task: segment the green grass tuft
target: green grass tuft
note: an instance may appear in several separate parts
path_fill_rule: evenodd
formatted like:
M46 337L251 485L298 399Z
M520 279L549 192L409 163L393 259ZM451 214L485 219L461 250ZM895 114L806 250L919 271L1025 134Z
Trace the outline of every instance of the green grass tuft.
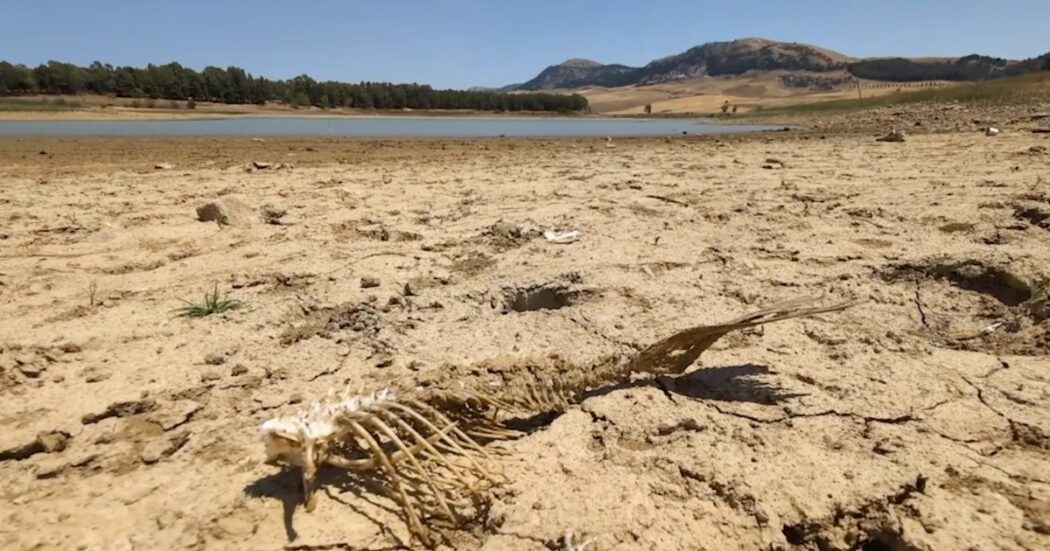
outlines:
M186 305L174 310L177 317L190 317L199 318L235 310L242 308L246 303L236 299L231 299L226 296L220 296L216 287L211 293L206 293L202 303L193 303L183 299Z

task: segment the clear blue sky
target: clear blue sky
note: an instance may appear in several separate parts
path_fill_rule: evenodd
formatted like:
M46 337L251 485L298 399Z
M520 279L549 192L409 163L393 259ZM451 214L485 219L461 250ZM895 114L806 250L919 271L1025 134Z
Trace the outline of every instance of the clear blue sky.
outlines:
M418 82L446 88L505 84L527 80L547 66L575 56L636 66L708 41L755 36L815 44L855 56L909 55L916 56L982 54L1012 58L1029 57L1050 51L1050 0L652 0L329 0L166 0L0 0L0 59L33 65L53 59L86 65L95 59L121 66L176 61L193 68L234 65L270 78L288 78L304 72L320 80Z

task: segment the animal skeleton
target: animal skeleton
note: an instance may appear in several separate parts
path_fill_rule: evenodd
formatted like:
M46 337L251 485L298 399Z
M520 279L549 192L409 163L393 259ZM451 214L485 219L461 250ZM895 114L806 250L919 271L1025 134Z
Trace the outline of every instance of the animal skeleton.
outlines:
M314 508L317 471L322 466L381 475L386 482L385 493L401 506L411 532L426 544L434 543L424 523L442 520L455 526L486 507L488 490L502 481L482 443L508 439L523 434L511 428L507 421L562 412L581 400L585 391L627 380L633 372L666 375L682 373L710 346L727 333L768 323L846 309L855 301L815 307L815 299L800 299L778 304L718 325L694 327L675 334L631 356L615 354L583 367L556 357L524 361L488 361L468 368L450 367L421 378L412 388L384 389L365 395L331 395L297 414L268 420L261 427L268 463L301 468L303 499L308 512Z

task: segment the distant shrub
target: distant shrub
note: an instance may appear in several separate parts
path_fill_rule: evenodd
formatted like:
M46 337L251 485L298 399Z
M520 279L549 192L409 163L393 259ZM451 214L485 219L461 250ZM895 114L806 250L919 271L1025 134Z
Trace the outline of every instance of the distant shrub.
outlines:
M170 109L174 109L176 110L180 108L180 104L178 101L174 100L170 100L169 103L169 107Z
M141 102L137 99L135 99L130 102L130 107L135 108L139 108L142 106Z
M148 98L145 103L146 108L155 108L156 106L156 100L153 98Z
M197 104L193 98L190 98L186 103L186 109L187 109L191 110L196 109Z

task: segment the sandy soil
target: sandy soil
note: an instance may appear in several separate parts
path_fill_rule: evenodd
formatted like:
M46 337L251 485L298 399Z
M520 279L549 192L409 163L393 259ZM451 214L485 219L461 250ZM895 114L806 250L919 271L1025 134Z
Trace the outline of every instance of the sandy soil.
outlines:
M726 138L420 141L156 139L0 139L0 393L0 548L17 549L393 549L412 544L396 505L351 478L327 475L314 513L296 507L298 477L263 464L257 424L336 387L374 389L452 364L468 364L491 358L557 354L580 362L647 344L680 328L724 320L777 300L817 294L868 301L847 311L727 337L678 379L638 379L600 392L514 443L502 465L508 480L483 520L447 533L449 549L560 550L569 530L590 549L1031 550L1050 548L1050 311L1045 290L1050 277L1050 139L1029 133L1005 132L994 139L969 132L909 137L906 143L876 143L871 136L784 134ZM225 226L196 220L194 207L232 193L254 208L270 205L288 212L275 222ZM244 309L198 320L172 316L182 299L197 300L214 287L248 304ZM573 290L560 309L505 312L505 293L534 286ZM345 311L353 320L300 340L282 338L316 312ZM513 230L523 225L581 229L582 240L561 247ZM247 172L251 160L294 165ZM379 286L362 289L362 278L377 278Z

